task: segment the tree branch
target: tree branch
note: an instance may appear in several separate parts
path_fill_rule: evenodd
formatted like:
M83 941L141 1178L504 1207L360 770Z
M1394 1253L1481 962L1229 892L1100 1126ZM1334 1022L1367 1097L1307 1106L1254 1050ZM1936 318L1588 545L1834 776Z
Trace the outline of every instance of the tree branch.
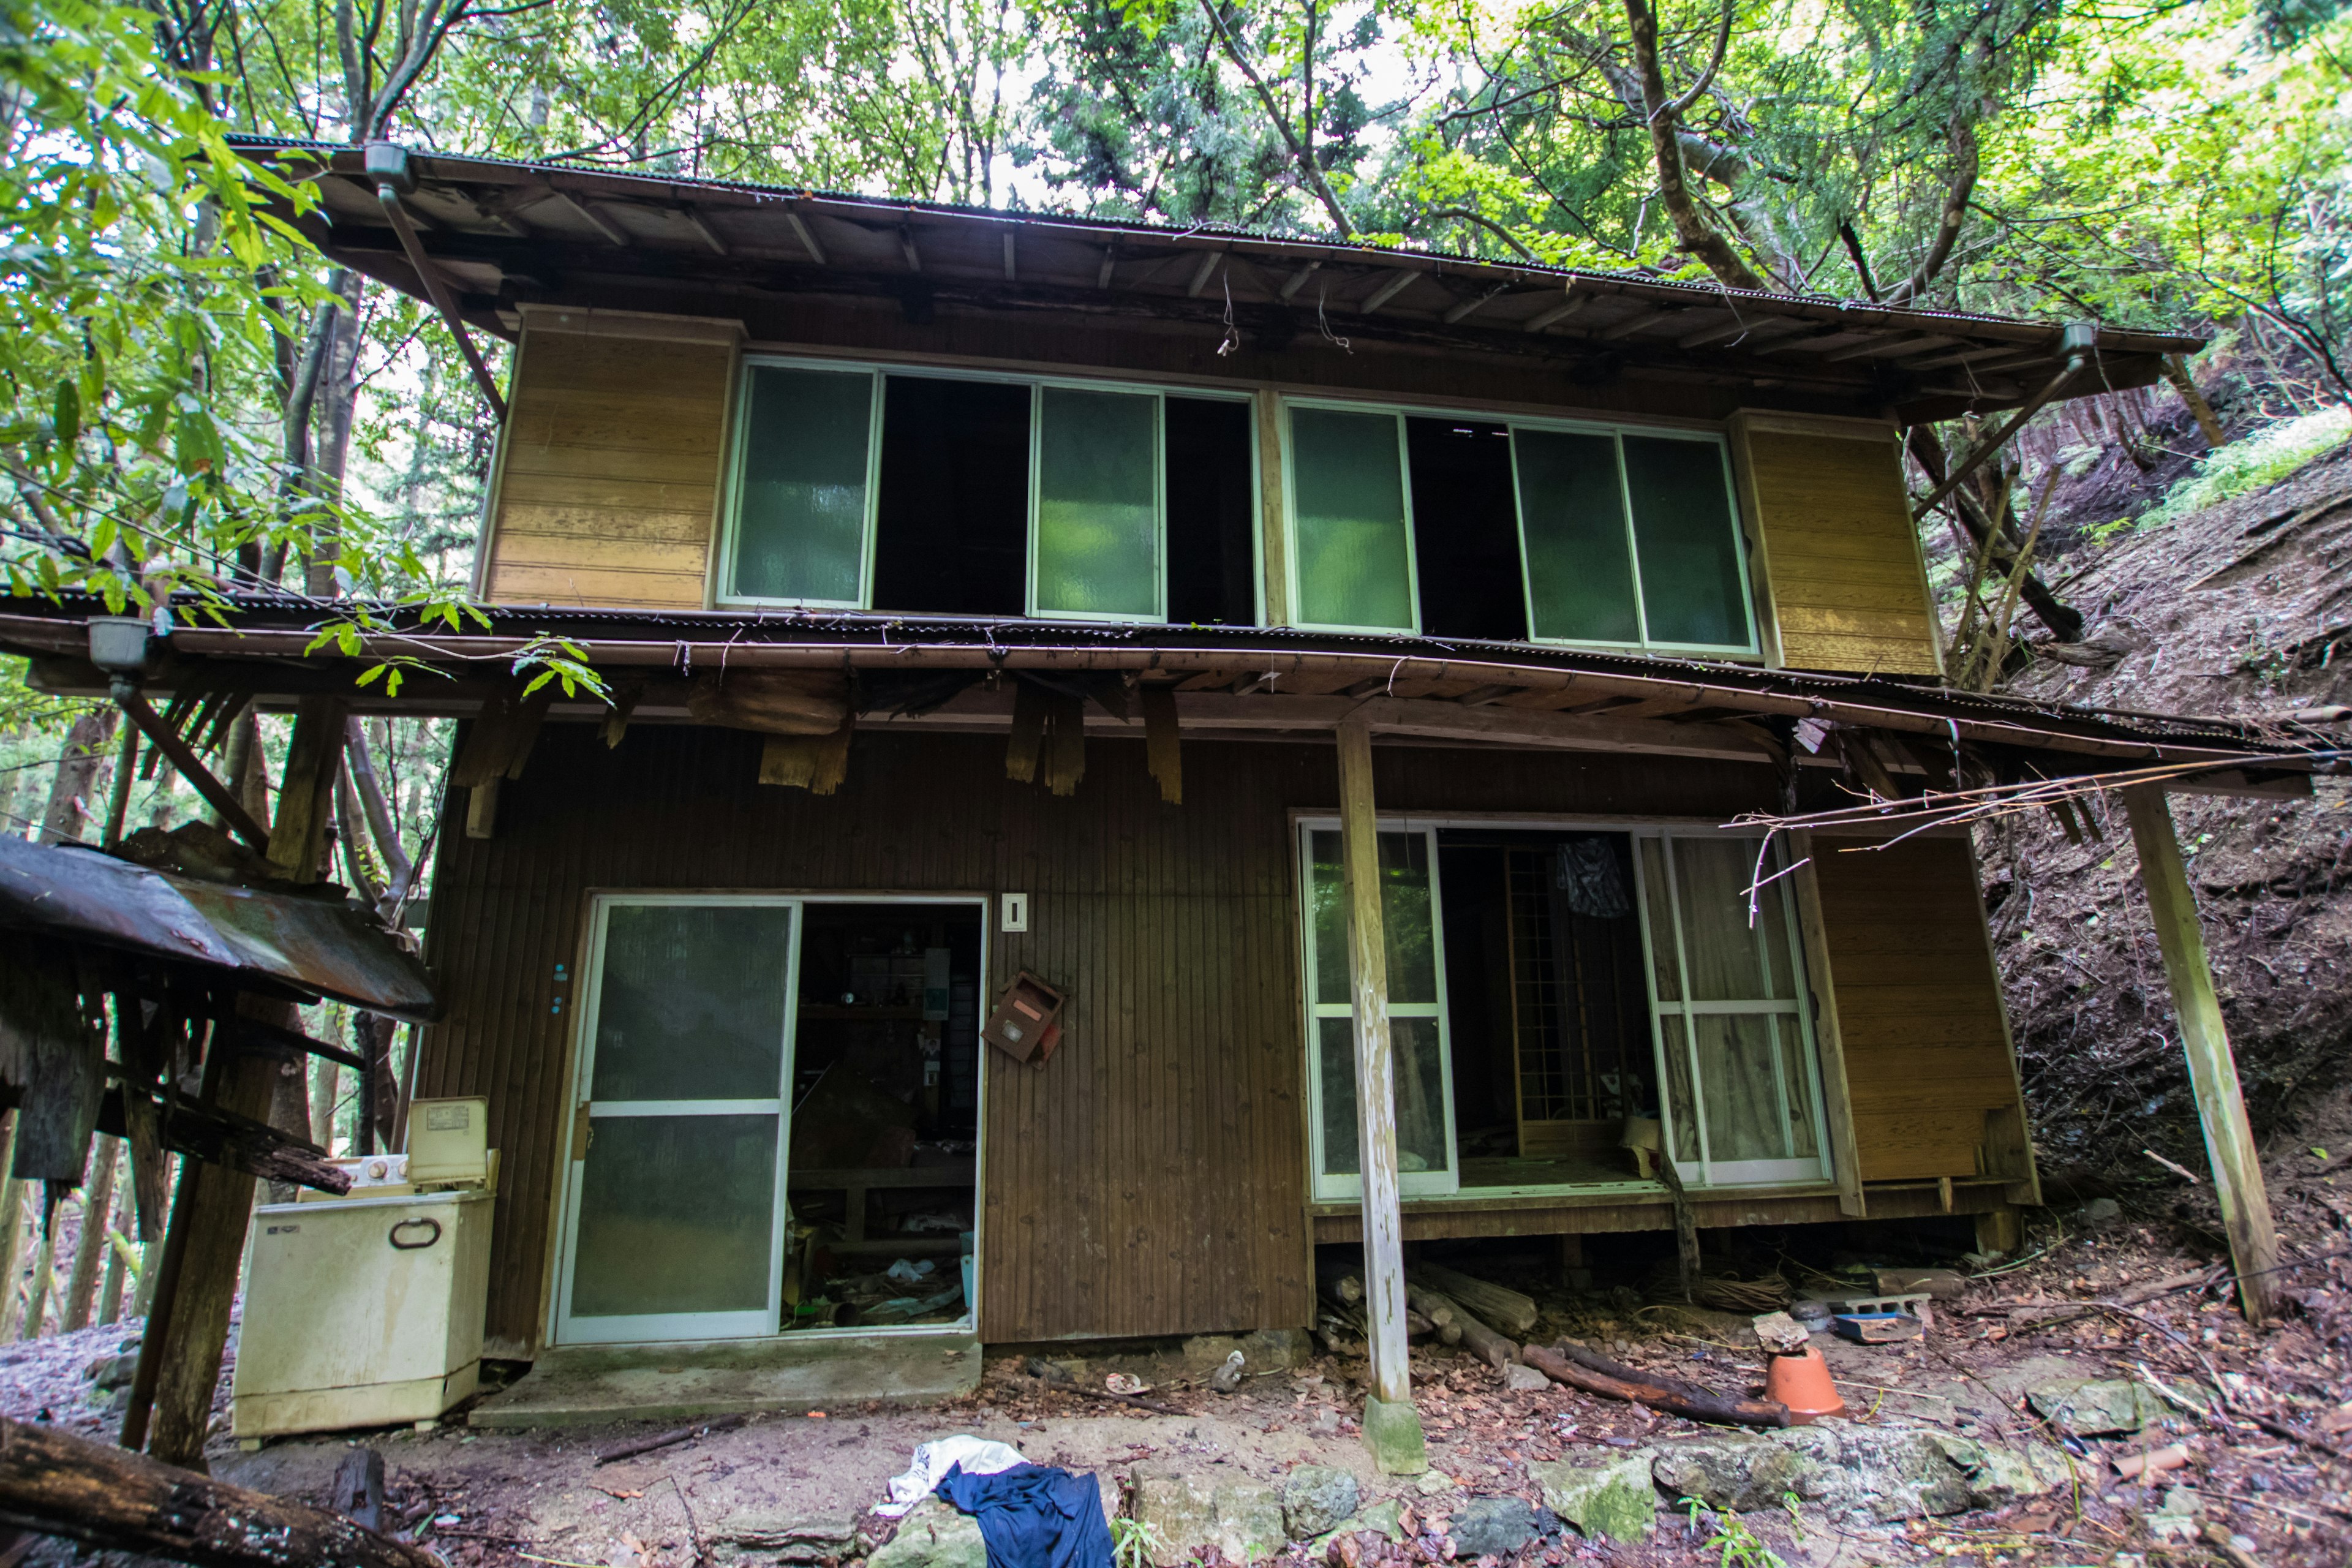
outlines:
M1302 179L1317 197L1342 237L1353 237L1354 228L1307 149L1303 146L1265 79L1246 58L1218 8L1216 0L1200 1L1229 58L1244 73L1287 146Z
M1655 15L1645 0L1623 0L1632 34L1633 52L1659 180L1660 197L1674 226L1681 247L1702 262L1723 285L1766 292L1768 286L1741 258L1727 240L1706 224L1687 189L1673 102L1667 97L1659 54Z

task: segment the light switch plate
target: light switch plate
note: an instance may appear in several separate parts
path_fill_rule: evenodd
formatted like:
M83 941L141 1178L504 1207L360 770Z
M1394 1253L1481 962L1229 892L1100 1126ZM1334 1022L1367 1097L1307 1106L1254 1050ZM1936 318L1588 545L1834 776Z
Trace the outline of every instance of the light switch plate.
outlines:
M1029 896L1025 893L1003 893L1000 900L1000 931L1007 933L1025 932L1028 929Z

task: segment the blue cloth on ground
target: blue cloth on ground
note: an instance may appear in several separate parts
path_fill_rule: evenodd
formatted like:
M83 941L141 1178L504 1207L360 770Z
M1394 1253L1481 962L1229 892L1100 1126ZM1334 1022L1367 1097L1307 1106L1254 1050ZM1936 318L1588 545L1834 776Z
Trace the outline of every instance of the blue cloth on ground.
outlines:
M1110 1568L1114 1550L1097 1482L1091 1475L1075 1475L1064 1469L1024 1463L993 1474L968 1475L959 1464L939 1481L936 1493L978 1521L986 1545L989 1568Z

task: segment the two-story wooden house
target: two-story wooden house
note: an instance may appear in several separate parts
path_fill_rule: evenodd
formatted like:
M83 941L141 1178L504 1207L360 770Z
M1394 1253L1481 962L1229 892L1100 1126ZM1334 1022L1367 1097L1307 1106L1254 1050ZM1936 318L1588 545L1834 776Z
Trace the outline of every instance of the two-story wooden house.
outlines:
M489 1328L494 1352L934 1333L993 1342L1300 1328L1313 1321L1317 1245L1672 1229L1676 1198L1635 1144L1661 1151L1701 1228L1958 1213L2000 1230L2038 1186L1968 837L1769 841L1735 818L1922 788L2261 755L2272 742L2225 722L2053 710L1942 689L1938 630L1898 456L1906 423L2147 383L2195 340L1864 305L1202 227L1183 230L373 150L252 143L317 184L310 230L331 257L442 306L461 333L513 344L476 580L491 629L378 641L447 674L410 676L397 704L465 716L426 942L450 1016L424 1033L415 1092L488 1095L501 1167ZM178 677L299 649L303 609L256 601L227 628L174 633ZM580 643L613 686L614 705L519 691L503 661L541 634ZM1024 972L1062 998L1053 1047L1017 1060L982 1030ZM2276 788L2241 770L2204 788Z

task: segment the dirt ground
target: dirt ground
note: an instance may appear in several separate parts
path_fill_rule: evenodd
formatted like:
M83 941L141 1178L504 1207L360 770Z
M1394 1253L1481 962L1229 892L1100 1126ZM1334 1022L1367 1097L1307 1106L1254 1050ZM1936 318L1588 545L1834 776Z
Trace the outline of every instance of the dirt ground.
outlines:
M2078 1465L2076 1486L2001 1511L1864 1528L1776 1510L1744 1516L1758 1545L1791 1565L1909 1563L1969 1555L1990 1568L2225 1561L2210 1544L2156 1544L2143 1516L2168 1486L2189 1485L2231 1543L2231 1567L2343 1568L2352 1549L2352 1160L2297 1148L2273 1160L2271 1177L2287 1246L2287 1320L2255 1334L2213 1287L2220 1257L2204 1225L2161 1204L2043 1210L2032 1219L2020 1259L1991 1263L1920 1341L1874 1348L1828 1342L1826 1351L1857 1424L1935 1428L1997 1443L2053 1436L2021 1395L2051 1377L2153 1378L2184 1397L2139 1439L2065 1440ZM1512 1393L1496 1372L1455 1352L1415 1348L1413 1372L1434 1474L1420 1479L1375 1476L1355 1425L1363 1363L1332 1358L1252 1378L1236 1395L1165 1384L1151 1394L1181 1414L1131 1412L1037 1384L1015 1357L992 1357L978 1394L946 1406L910 1410L869 1406L767 1418L609 1466L596 1456L657 1426L521 1433L404 1430L278 1442L249 1455L216 1436L209 1458L221 1479L320 1503L350 1443L365 1442L384 1455L397 1529L460 1568L530 1563L597 1568L692 1568L747 1521L856 1520L868 1543L894 1528L869 1511L920 1441L961 1431L1009 1442L1034 1461L1099 1474L1114 1512L1139 1463L1274 1481L1302 1462L1351 1469L1370 1498L1405 1499L1424 1533L1401 1547L1367 1535L1349 1563L1448 1560L1447 1518L1470 1496L1538 1497L1526 1466L1584 1448L1625 1447L1695 1429L1689 1423L1560 1388ZM1599 1289L1570 1294L1540 1256L1486 1253L1480 1266L1537 1296L1546 1310L1534 1340L1573 1334L1623 1359L1733 1393L1754 1386L1759 1365L1745 1316L1643 1301L1646 1258L1597 1255ZM80 1369L136 1331L130 1325L13 1347L0 1360L4 1413L102 1436L111 1423ZM1591 1545L1569 1533L1525 1561L1763 1568L1703 1510L1695 1521L1662 1498L1658 1531L1646 1543ZM1766 1255L1800 1293L1825 1287L1799 1259L1919 1261L1891 1226L1847 1233L1841 1254L1823 1258L1821 1234L1770 1237L1735 1271L1754 1279ZM2183 1443L2189 1462L2147 1491L2116 1477L2112 1459ZM2334 1096L2321 1120L2352 1131L2352 1107ZM2230 1404L2217 1415L2210 1403L2217 1378ZM44 1561L88 1561L59 1545Z

